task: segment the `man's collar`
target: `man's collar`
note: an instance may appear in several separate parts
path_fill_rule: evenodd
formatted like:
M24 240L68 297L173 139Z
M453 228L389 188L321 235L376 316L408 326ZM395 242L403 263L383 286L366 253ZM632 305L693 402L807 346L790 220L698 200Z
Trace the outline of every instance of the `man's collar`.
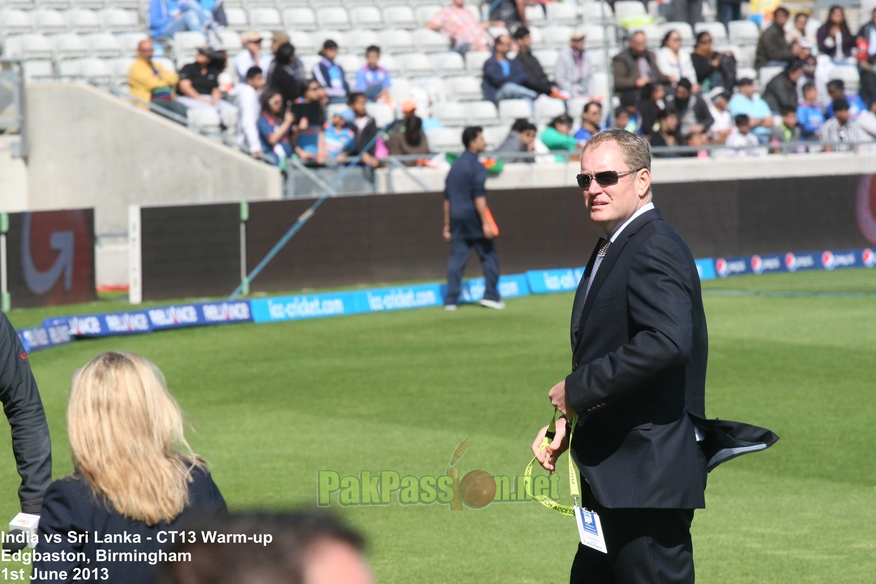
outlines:
M609 238L611 242L615 241L624 229L638 217L646 212L655 208L653 202L649 202L641 207L620 226Z

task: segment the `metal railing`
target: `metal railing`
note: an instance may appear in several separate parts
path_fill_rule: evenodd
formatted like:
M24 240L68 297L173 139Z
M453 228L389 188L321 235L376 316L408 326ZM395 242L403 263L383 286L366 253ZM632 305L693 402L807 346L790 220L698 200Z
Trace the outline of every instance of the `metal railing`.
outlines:
M28 152L26 122L25 84L22 60L16 59L2 58L0 62L0 131L7 133L15 133L20 136L19 141L11 143L11 153L13 157L26 159Z

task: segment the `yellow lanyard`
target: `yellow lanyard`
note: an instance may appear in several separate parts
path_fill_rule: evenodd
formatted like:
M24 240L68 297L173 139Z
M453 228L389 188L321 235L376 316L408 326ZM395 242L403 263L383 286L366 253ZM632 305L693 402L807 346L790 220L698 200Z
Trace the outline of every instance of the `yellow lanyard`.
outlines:
M526 468L524 478L524 487L527 495L538 500L541 504L550 509L565 515L574 516L575 512L574 507L560 504L545 495L534 496L531 489L532 477L532 468L538 457L534 456ZM577 472L570 452L568 453L569 471L570 493L574 501L576 508L579 504L580 491ZM555 410L548 428L548 434L554 434L556 430L557 409ZM571 422L571 431L569 435L569 447L571 450L572 439L577 421L577 414ZM539 453L545 450L553 440L546 435L539 449Z

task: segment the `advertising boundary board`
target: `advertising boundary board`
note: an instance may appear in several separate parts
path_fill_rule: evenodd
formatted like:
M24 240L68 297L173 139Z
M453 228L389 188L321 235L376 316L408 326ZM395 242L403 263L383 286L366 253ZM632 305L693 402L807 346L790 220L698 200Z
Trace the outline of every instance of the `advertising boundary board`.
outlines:
M183 303L137 310L46 319L41 326L17 330L26 351L30 352L66 344L77 339L148 333L155 331L196 326L210 326L248 322L263 323L442 306L446 285L438 283L430 283L361 290L297 295L248 300ZM821 252L790 252L783 254L758 255L696 260L699 276L703 280L739 275L757 275L765 273L876 267L876 252L871 247L847 250L825 250ZM529 271L500 277L499 288L503 298L575 291L585 268L573 268ZM477 302L482 298L484 286L483 278L463 281L461 301L465 303Z

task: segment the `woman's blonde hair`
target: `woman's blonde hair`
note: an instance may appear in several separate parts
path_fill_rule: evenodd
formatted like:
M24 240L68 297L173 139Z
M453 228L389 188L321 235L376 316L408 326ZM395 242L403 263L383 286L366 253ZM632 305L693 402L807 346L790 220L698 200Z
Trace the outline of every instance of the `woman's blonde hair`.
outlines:
M74 374L67 413L68 434L72 449L74 465L96 495L104 497L124 516L153 525L163 520L169 522L176 518L189 503L188 486L193 466L203 466L203 461L193 454L184 436L183 419L179 406L167 390L163 376L156 366L139 355L118 351L100 354Z

